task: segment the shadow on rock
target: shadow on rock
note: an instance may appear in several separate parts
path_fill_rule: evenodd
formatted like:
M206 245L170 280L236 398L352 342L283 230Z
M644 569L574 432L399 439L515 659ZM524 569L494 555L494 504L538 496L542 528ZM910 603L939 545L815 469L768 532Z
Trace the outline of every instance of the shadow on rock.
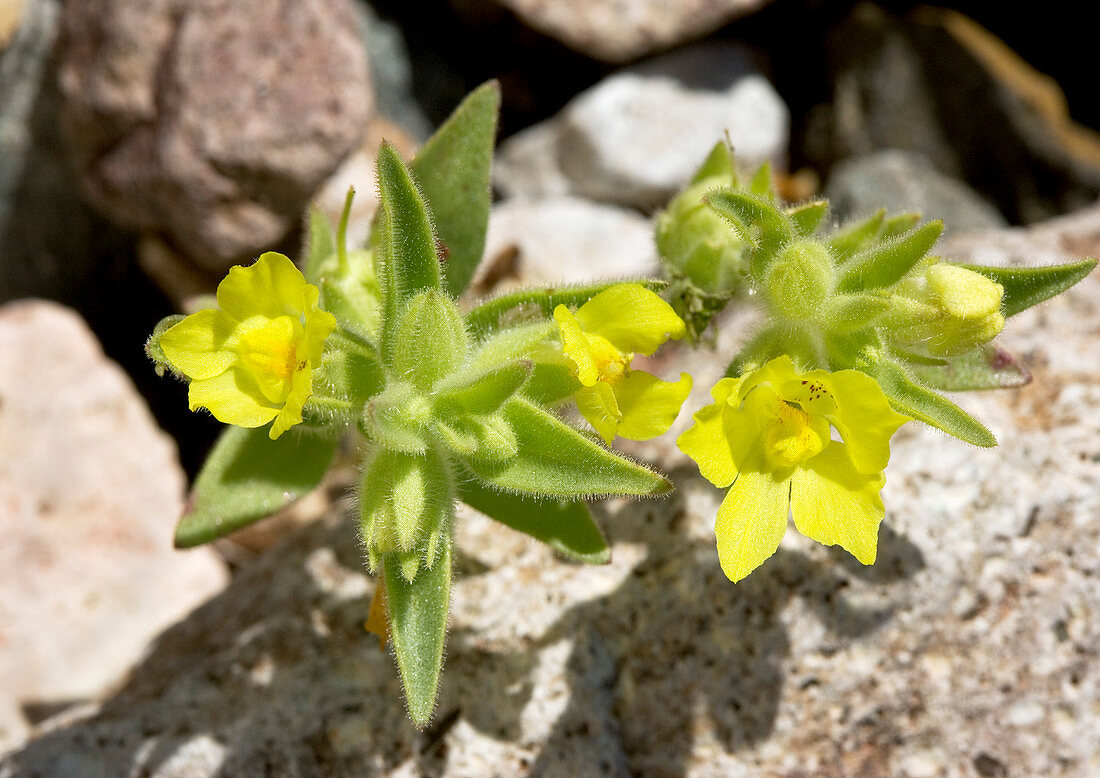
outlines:
M493 740L530 752L532 733L523 731L523 714L535 697L540 650L569 641L565 674L568 702L545 740L539 735L534 765L520 760L506 769L543 776L569 773L582 765L605 774L684 775L702 716L709 720L722 747L731 752L766 739L774 728L790 643L783 612L800 600L835 640L860 640L890 618L891 610L853 607L843 591L854 576L874 585L904 580L922 567L920 552L905 540L883 529L878 565L865 569L841 557L824 563L785 549L737 587L720 573L712 543L688 537L680 500L658 504L634 504L599 517L613 539L644 545L648 553L612 593L572 606L528 646L498 646L463 628L452 632L439 705L433 724L421 733L408 721L392 657L363 632L372 585L364 572L354 522L337 509L246 568L224 592L159 637L122 687L90 717L61 722L0 762L0 774L8 778L140 775L152 778L305 775L383 775L412 761L424 776L450 775L451 749L462 746L449 733L461 722ZM483 574L475 559L459 555L458 574Z
M680 504L649 512L634 505L599 519L614 540L646 544L648 555L612 594L574 606L546 631L542 645L575 636L576 642L569 663L571 698L530 775L558 775L559 755L570 750L569 740L589 736L597 722L611 720L618 728L622 751L603 774L685 775L700 717L708 718L721 745L730 752L754 745L772 733L784 684L783 665L791 647L783 615L793 600L801 600L835 642L867 637L891 617L892 608L868 609L853 606L843 592L853 576L871 584L885 584L909 578L924 566L917 547L883 526L877 564L867 569L841 551L826 565L803 554L782 549L746 580L734 586L720 571L713 542L692 539L677 526L685 516ZM602 653L615 672L592 673ZM700 478L697 473L673 473L677 485Z

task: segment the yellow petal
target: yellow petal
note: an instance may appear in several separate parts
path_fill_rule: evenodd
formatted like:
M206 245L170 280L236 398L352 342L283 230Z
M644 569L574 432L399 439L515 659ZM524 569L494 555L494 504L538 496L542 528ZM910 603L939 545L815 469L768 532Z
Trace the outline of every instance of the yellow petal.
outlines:
M322 309L314 308L306 314L304 329L304 344L297 349L300 355L304 353L313 368L319 367L322 359L324 342L327 338L336 328L336 318L330 313Z
M160 345L168 361L175 369L194 380L210 379L225 372L235 361L236 356L227 342L231 343L234 333L235 322L223 312L212 309L205 309L189 316L165 332L161 338Z
M790 481L785 479L777 480L772 474L761 469L762 461L756 461L740 472L719 508L715 527L720 565L730 580L736 582L744 578L775 553L786 530L789 510Z
M618 284L600 293L581 306L576 313L576 320L583 331L603 336L622 352L635 352L649 356L666 340L683 338L686 330L684 322L677 316L670 305L654 293L639 284Z
M797 376L797 371L789 354L781 356L771 360L762 367L745 373L740 378L740 383L737 390L737 399L743 399L756 387L762 385L770 385L778 392L780 386Z
M885 510L879 493L885 481L882 472L870 475L857 472L849 456L849 450L844 444L834 442L821 453L796 470L792 476L791 501L792 512L796 526L802 534L825 545L840 545L864 564L873 564L877 554L877 535Z
M279 413L278 409L262 403L262 395L247 377L237 370L230 370L214 378L206 380L193 380L189 387L189 404L192 411L201 407L209 410L215 418L224 423L249 428L259 427L271 420Z
M289 258L276 252L267 252L249 267L234 266L219 285L217 292L217 299L220 308L234 318L241 321L255 315L273 318L283 315L300 315L314 307L317 303L319 292L316 287L307 283L303 275Z
M272 440L276 439L284 432L291 427L302 422L302 412L306 401L312 395L311 376L311 371L307 368L296 372L292 379L292 388L283 405L276 416L268 435Z
M299 356L299 346L303 327L296 318L285 316L269 319L262 316L254 316L239 325L238 368L250 375L266 399L273 403L283 403L290 391L292 378L297 371L308 368L308 361Z
M737 399L735 395L742 379L726 378L719 381L710 392L716 403L705 406L693 415L695 424L677 438L677 447L698 464L701 474L716 486L725 487L732 483L736 476L740 465L746 461L754 448L761 443L756 420L748 413L739 410L729 402Z
M890 406L878 383L868 375L856 370L842 370L834 373L818 370L803 375L785 384L781 392L785 399L797 402L809 413L827 419L837 430L847 445L850 459L858 471L869 474L879 473L887 466L890 454L889 441L896 430L909 419L894 411Z
M599 374L596 362L591 352L590 344L584 332L576 319L566 306L558 305L554 312L554 317L559 327L564 355L576 365L576 375L582 386L591 387L597 383Z
M610 445L618 431L622 418L613 390L606 382L598 381L594 386L580 388L575 395L575 401L578 409L606 443Z
M684 402L691 390L692 380L690 375L682 373L678 382L666 382L644 371L631 371L615 389L615 395L622 418L618 431L619 436L632 440L648 440L664 434L676 419Z

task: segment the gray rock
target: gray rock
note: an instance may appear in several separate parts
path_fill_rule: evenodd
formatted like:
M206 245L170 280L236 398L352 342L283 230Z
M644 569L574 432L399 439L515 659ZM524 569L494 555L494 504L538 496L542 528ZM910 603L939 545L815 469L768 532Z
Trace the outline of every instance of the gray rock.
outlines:
M356 2L360 18L360 30L368 57L375 104L376 114L394 122L405 130L419 143L423 143L432 133L432 125L413 95L412 63L403 33L396 23L381 18L367 2Z
M143 774L157 778L269 774L330 775L419 775L890 776L994 774L1091 777L1100 766L1100 661L1100 524L1100 415L1100 276L1095 274L1070 293L1009 321L1004 345L1028 356L1036 381L1020 391L967 394L958 401L988 421L1003 445L982 452L908 424L896 438L884 494L888 512L877 564L866 569L789 531L777 556L737 586L720 574L712 527L721 494L671 453L660 456L680 490L666 502L610 501L595 511L613 545L613 562L600 568L563 564L544 548L473 513L458 516L458 563L449 649L436 723L420 734L403 717L393 663L362 630L370 590L350 517L341 508L246 569L226 591L158 638L125 685L93 711L49 724L32 743L0 760L3 777ZM977 234L943 246L949 255L990 263L1100 253L1100 207L1030 230ZM693 359L721 370L724 356L703 353Z
M59 98L53 52L62 4L57 0L28 0L20 10L19 24L0 56L0 258L0 301L25 296L38 296L73 300L90 287L104 266L118 267L120 258L132 252L130 239L85 205L71 171L59 126Z
M511 196L542 196L567 192L596 200L646 208L661 205L685 184L714 144L728 131L740 162L748 168L768 159L782 167L787 154L789 114L784 103L741 46L708 43L673 53L611 76L575 98L546 126L532 127L503 144L494 181L501 190Z
M221 270L276 243L296 224L312 193L357 143L369 112L371 96L365 55L350 0L301 0L275 5L259 0L245 2L157 0L136 4L122 0L77 0L64 4L63 36L59 44L59 78L65 101L64 118L82 183L97 206L125 226L164 232L182 250L208 269Z
M768 0L680 0L673 2L658 0L561 0L549 3L538 0L497 0L500 4L511 10L525 22L584 54L609 62L623 63L704 36L732 20L752 13L767 4Z
M1054 81L1034 70L1001 41L975 23L955 11L923 9L901 18L868 3L863 3L827 37L834 99L816 109L807 132L807 154L825 169L841 159L887 149L901 149L925 155L944 174L964 181L996 206L1011 224L1031 223L1087 206L1100 196L1100 136L1074 123L1067 111L1065 96Z
M536 200L507 200L495 206L491 214L485 252L486 258L471 286L477 292L499 291L519 285L573 283L589 280L659 273L650 222L631 210L571 197L550 197Z
M98 696L123 676L155 634L221 589L227 579L226 568L209 549L183 553L172 550L172 526L182 510L185 481L173 443L158 427L122 370L104 357L96 340L78 315L54 303L27 301L0 306L0 528L4 537L0 556L0 750L16 744L28 731L24 714Z
M940 173L928 159L919 154L895 150L888 150L844 161L833 169L825 193L830 201L834 215L843 219L868 215L883 206L892 212L918 211L929 219L943 219L949 230L997 229L1008 226L1003 216L988 202L962 182Z

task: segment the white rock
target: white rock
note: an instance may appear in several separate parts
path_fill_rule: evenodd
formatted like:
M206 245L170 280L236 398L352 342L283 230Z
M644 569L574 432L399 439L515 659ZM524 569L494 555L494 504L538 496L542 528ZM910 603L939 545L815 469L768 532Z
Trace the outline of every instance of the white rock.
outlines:
M472 285L477 291L502 290L521 285L566 283L658 273L652 226L648 220L631 210L570 197L551 197L537 200L509 200L495 206L491 214L485 252L486 259Z
M502 191L515 197L559 194L567 182L569 192L597 200L647 208L660 205L685 184L712 147L728 133L741 163L750 168L767 159L780 166L785 164L790 113L767 79L756 69L744 49L728 44L701 45L659 58L611 76L573 99L548 126L537 126L503 144L500 157L503 163L494 180Z
M94 337L77 314L50 302L12 302L0 308L0 543L0 717L0 748L15 744L28 729L19 709L22 703L61 703L99 695L131 666L155 634L222 588L228 578L224 565L207 549L183 553L172 549L173 525L182 510L185 481L173 442L160 431L122 370L105 358Z

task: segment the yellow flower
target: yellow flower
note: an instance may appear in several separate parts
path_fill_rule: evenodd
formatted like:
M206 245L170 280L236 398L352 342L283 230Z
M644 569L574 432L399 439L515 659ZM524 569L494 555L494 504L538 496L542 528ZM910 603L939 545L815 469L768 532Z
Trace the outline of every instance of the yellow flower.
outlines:
M908 418L893 411L875 380L856 370L797 372L789 356L784 356L738 378L723 379L711 390L715 402L694 414L695 424L678 438L678 447L698 463L701 473L718 487L731 486L719 509L715 527L720 563L727 577L736 582L748 575L777 550L791 512L799 532L825 545L839 544L866 565L876 559L878 528L885 511L880 494L889 457L889 439ZM832 440L832 428L842 440Z
M578 409L609 445L616 435L633 440L644 440L660 436L671 426L691 389L691 377L683 372L678 382L665 382L646 372L630 369L636 352L648 356L669 338L680 339L685 333L685 325L668 304L652 292L637 284L618 284L598 294L573 313L560 304L553 313L559 328L564 355L571 364L570 371L581 385L574 396Z
M189 404L192 411L205 407L221 422L243 427L258 427L274 420L269 436L274 440L292 426L302 421L303 406L312 393L312 371L320 364L324 341L337 325L334 317L317 306L319 292L284 255L268 251L249 267L233 267L217 289L218 309L209 309L193 314L166 331L159 342L170 365L190 379Z

